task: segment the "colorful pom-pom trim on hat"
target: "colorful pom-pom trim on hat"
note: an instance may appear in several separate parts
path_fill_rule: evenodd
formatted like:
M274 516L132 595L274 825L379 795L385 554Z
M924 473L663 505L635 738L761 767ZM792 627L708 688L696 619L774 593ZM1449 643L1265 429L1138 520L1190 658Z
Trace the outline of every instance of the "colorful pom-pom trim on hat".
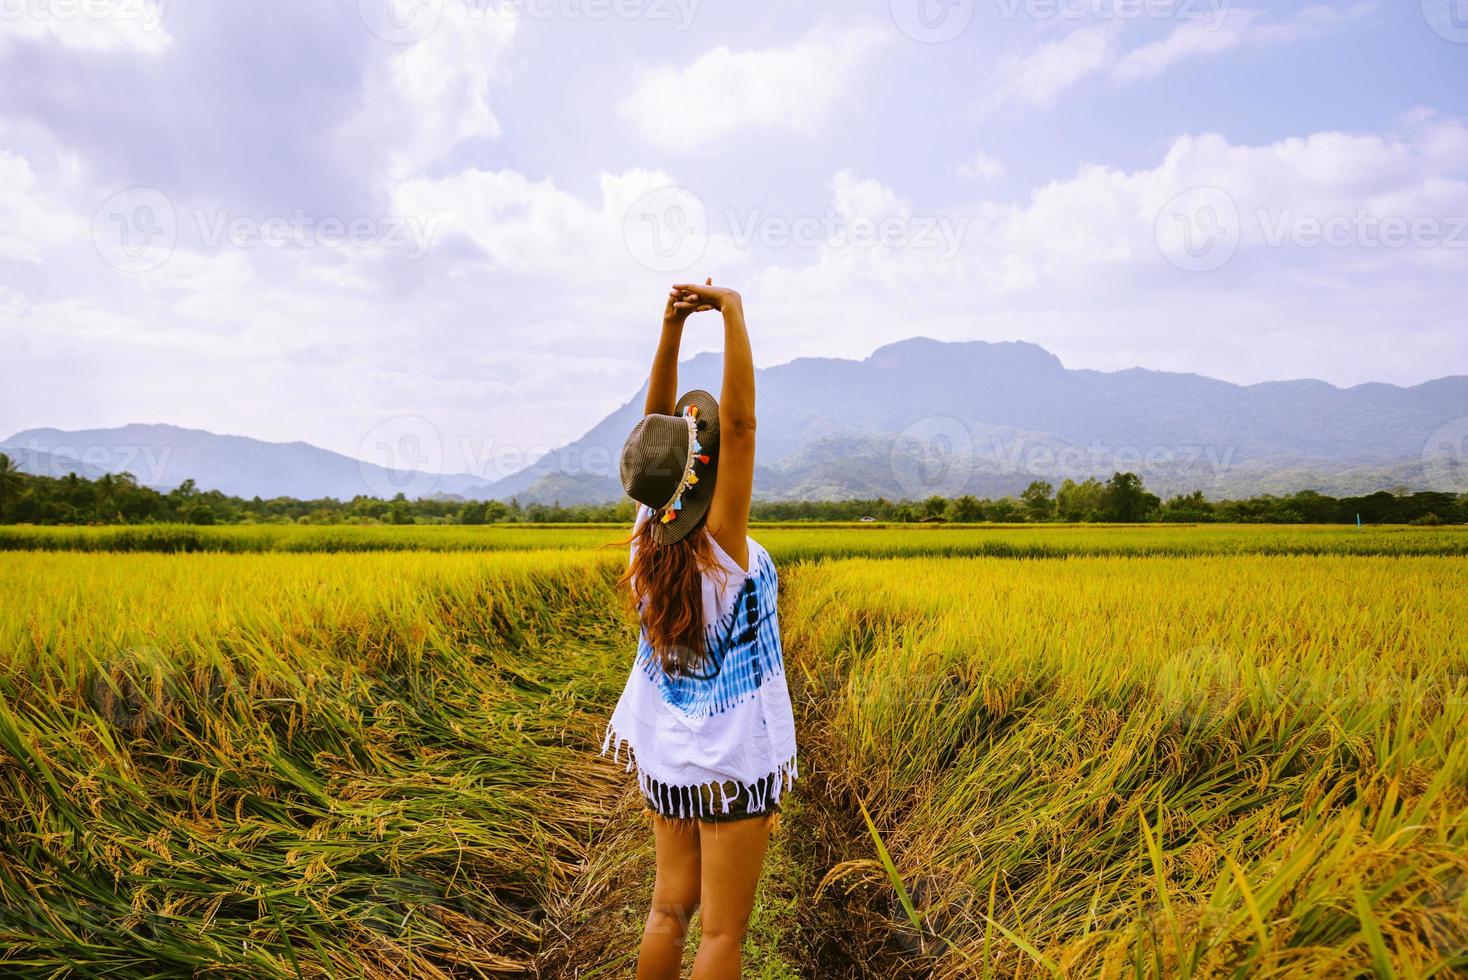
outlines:
M688 490L700 481L694 466L700 464L707 465L710 461L709 455L704 453L696 435L704 423L698 420L698 405L690 404L684 407L682 416L688 425L689 433L688 454L682 477L675 492L666 505L654 511L661 523L666 524L672 522L682 508L682 497Z

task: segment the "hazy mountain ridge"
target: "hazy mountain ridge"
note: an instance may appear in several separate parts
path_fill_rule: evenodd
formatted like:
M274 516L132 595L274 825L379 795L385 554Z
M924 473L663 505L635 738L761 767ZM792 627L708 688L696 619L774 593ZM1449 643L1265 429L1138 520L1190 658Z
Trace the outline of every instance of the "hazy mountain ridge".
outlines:
M1032 481L1108 476L1117 469L1138 471L1154 491L1166 494L1200 489L1214 497L1313 489L1328 493L1356 493L1401 485L1429 488L1422 452L1427 437L1445 422L1468 415L1468 377L1443 378L1408 388L1375 382L1343 389L1318 380L1274 381L1245 386L1197 375L1136 368L1113 372L1066 368L1047 350L1025 342L945 343L919 337L880 348L863 361L806 357L758 371L760 456L755 492L766 500L969 493L984 497L1017 493ZM585 472L578 459L612 458L640 413L645 389L584 436L531 468L486 488L493 496L568 503L608 500L621 490L613 473ZM720 356L706 353L680 366L680 388L703 387L718 392ZM943 438L955 434L968 443L946 454L957 470L945 476L932 468L944 460ZM536 481L553 472L554 484Z
M1056 356L1033 343L944 342L918 338L883 346L866 359L802 358L758 371L760 464L756 472L756 494L769 500L1015 494L1036 478L1053 482L1132 469L1162 495L1199 489L1214 497L1313 489L1338 495L1395 487L1430 488L1423 445L1440 425L1468 416L1468 377L1448 377L1409 387L1372 383L1345 388L1310 379L1239 385L1199 375L1136 368L1112 372L1065 368ZM19 463L25 470L70 454L97 468L123 469L123 446L133 450L139 482L166 489L192 477L199 486L244 497L388 495L404 483L401 474L303 443L273 443L174 427L138 425L80 432L39 429L20 432L0 445L31 450ZM622 493L616 469L621 442L641 414L646 387L580 437L520 472L492 482L467 474L448 474L418 492L565 504L613 500ZM701 354L680 365L680 389L699 387L718 393L722 361L718 354Z
M18 465L25 471L54 477L73 471L94 477L103 472L129 472L144 486L167 491L192 478L200 490L216 490L241 498L290 496L305 500L332 497L345 500L359 494L391 496L395 487L407 484L403 474L299 441L279 443L164 424L134 424L108 429L66 431L50 428L23 430L0 443L0 449L18 458ZM441 475L433 489L437 492L461 492L485 481L463 474Z

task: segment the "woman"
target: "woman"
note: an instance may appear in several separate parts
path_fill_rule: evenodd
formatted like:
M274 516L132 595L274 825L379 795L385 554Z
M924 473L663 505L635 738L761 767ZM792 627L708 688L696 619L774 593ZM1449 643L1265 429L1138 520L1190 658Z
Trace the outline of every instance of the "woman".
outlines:
M645 413L624 445L620 464L624 488L639 505L628 569L623 579L642 624L636 660L608 728L602 752L627 746L629 772L634 766L653 823L657 867L651 907L641 942L637 974L639 979L678 977L687 928L694 909L702 906L701 938L692 973L694 980L740 976L740 953L770 833L777 827L781 793L797 777L794 724L785 680L776 607L777 577L767 552L747 536L755 450L754 371L740 295L707 282L672 287L650 378ZM677 399L677 362L684 321L694 312L720 310L726 332L721 398L694 390Z

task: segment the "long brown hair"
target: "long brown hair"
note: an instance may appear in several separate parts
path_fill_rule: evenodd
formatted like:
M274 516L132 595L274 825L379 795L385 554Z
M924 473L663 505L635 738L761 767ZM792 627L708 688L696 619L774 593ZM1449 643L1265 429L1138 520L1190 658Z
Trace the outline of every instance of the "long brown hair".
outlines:
M619 580L619 585L626 585L630 604L639 617L654 654L663 670L671 676L700 667L705 655L702 578L705 573L721 570L714 557L709 535L702 521L680 540L670 544L657 543L652 533L656 518L651 517L641 522L627 543L636 545L629 567Z

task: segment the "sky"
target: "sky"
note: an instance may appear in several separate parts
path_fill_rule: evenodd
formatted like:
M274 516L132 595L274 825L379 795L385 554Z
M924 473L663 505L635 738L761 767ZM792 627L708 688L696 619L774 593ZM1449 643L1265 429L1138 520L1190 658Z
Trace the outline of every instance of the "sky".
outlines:
M668 284L709 276L741 291L758 365L811 356L859 358L903 337L1036 342L1073 368L1182 370L1243 383L1314 376L1344 387L1374 380L1409 385L1468 369L1468 0L1307 3L1217 0L743 0L250 0L0 0L0 437L31 426L79 429L157 421L276 441L300 440L386 465L415 450L429 467L494 476L585 431L636 392L647 374ZM683 355L721 346L720 322L710 313L689 322Z

